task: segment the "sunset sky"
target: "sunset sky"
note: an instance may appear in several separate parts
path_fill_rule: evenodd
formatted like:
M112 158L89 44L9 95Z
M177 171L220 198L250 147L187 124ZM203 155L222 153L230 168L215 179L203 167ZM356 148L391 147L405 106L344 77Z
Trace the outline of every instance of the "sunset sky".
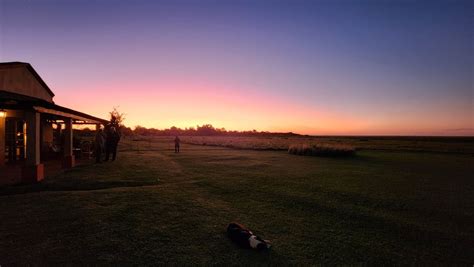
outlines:
M125 124L132 127L136 125L159 128L196 126L207 123L233 130L247 130L290 131L307 134L432 135L474 135L474 48L473 44L474 14L474 1L397 1L393 0L347 1L148 1L91 0L50 1L0 0L0 62L19 61L31 63L54 92L55 103L105 118L114 105L127 115Z

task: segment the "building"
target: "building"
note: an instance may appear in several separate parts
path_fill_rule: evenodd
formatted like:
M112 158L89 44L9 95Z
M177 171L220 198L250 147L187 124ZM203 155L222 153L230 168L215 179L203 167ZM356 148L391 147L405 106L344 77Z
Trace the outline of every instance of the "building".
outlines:
M64 168L74 167L75 163L74 151L81 150L73 147L73 125L95 125L96 129L106 124L106 120L64 107L55 104L53 100L54 94L51 90L29 63L15 62L0 63L0 185L8 184L34 182L44 179L45 163L49 160L61 161Z

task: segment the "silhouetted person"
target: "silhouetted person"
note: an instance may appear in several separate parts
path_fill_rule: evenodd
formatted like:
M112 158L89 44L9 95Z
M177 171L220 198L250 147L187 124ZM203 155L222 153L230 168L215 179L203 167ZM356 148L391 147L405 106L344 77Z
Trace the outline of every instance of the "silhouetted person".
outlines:
M176 136L174 140L175 146L175 153L179 153L180 151L180 140L178 136Z
M105 141L104 139L104 135L102 129L99 129L96 134L95 139L95 151L96 163L100 163L101 161L101 157L104 146Z
M106 139L106 154L105 161L108 161L110 154L111 152L112 154L112 160L113 162L116 158L117 148L120 138L120 136L118 132L115 127L114 128L113 126L109 128Z

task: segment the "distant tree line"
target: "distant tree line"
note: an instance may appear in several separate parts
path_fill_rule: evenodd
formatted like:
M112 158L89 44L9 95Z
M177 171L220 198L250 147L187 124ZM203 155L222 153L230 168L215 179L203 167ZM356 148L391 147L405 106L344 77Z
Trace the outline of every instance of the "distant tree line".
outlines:
M135 135L142 136L177 136L175 135L184 136L239 136L244 137L255 136L270 137L268 136L277 137L284 137L301 136L292 132L280 133L271 132L265 131L259 131L253 130L243 131L227 130L224 128L216 128L210 124L206 124L201 126L191 127L182 129L174 126L170 128L166 129L147 128L142 126L137 126L133 129L129 127L121 126L120 131L123 136L131 136ZM82 131L93 131L87 128Z
M182 136L283 136L287 137L292 136L297 136L299 135L292 132L282 133L276 133L265 131L259 131L253 130L243 131L227 130L224 128L217 128L210 124L206 124L199 126L186 128L182 129L174 126L170 128L166 129L162 129L148 128L140 126L136 126L133 130L129 128L124 128L122 134L127 135L156 136L173 136L177 135Z

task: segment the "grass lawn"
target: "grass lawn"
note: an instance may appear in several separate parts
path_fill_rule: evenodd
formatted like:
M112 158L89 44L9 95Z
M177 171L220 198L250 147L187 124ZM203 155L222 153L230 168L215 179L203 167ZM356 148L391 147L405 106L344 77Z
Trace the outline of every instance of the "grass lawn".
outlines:
M25 185L0 188L0 265L19 264L158 264L162 263L247 265L252 264L413 264L452 263L472 265L474 261L474 157L469 155L404 152L359 151L355 158L329 158L294 156L282 151L264 151L236 150L218 147L183 145L181 154L174 154L167 139L157 139L149 143L145 143L139 151L123 146L116 162L83 166L65 172L36 185ZM238 248L225 237L225 226L232 221L241 222L266 239L272 240L273 248L267 254Z

